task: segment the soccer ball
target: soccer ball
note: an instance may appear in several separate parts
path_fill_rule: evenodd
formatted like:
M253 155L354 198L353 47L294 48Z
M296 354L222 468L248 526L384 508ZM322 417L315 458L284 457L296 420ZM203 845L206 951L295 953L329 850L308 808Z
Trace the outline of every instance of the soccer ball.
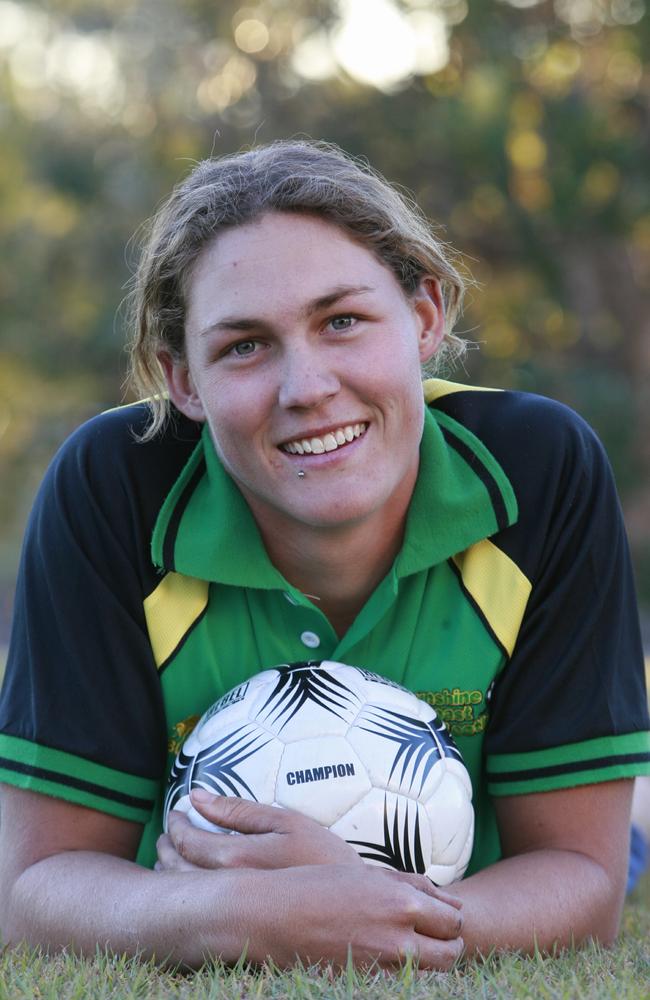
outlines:
M471 783L461 757L447 729L430 706L403 687L372 672L329 660L280 665L258 674L226 693L203 715L179 752L171 773L164 809L165 830L170 809L184 811L194 825L217 831L191 805L189 792L196 788L297 810L326 826L351 844L366 862L398 870L426 874L436 885L447 885L463 876L472 851L474 820Z

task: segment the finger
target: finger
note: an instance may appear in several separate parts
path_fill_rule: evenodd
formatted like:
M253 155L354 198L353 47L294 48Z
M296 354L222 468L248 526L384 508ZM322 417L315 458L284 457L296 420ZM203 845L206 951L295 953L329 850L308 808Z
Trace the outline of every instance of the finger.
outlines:
M460 909L462 908L462 901L459 897L448 891L437 886L426 876L413 873L399 872L398 875L401 880L407 881L416 888L426 894L442 901L453 907Z
M463 924L462 903L457 898L451 903L440 897L439 890L424 876L413 873L408 873L379 869L372 869L377 872L382 872L383 876L409 885L418 891L411 895L406 904L415 930L426 937L443 941L451 941L461 935Z
M174 811L170 811L168 819L168 833L174 850L180 857L193 866L203 868L218 868L228 866L228 845L234 839L230 833L223 833L203 830L192 825L185 814Z
M463 914L459 908L437 899L427 898L421 895L417 906L413 925L415 930L421 934L441 940L451 941L461 936L463 925Z
M417 932L435 939L451 941L461 935L463 925L462 902L455 898L449 903L447 893L442 893L424 876L408 873L400 873L400 880L408 882L417 892L411 901L413 909L413 926Z
M176 850L169 834L164 834L159 837L156 845L157 849L158 859L154 867L158 871L164 871L195 870L196 866L184 859Z
M176 845L184 830L191 827L192 825L186 814L176 810L171 810L168 815L167 822L167 835L171 838L172 842L177 849Z
M200 788L191 792L190 796L192 804L198 812L211 822L223 827L243 833L258 834L284 831L291 822L288 811L271 806L235 797L213 795Z
M404 950L404 960L410 953L420 970L427 969L431 970L448 971L461 959L464 951L464 941L460 936L450 940L440 940L416 933L414 937L413 947L409 947Z
M451 906L460 910L462 907L462 901L459 897L440 888L431 883L427 877L426 882L434 889L434 893L437 898ZM427 891L425 888L423 891Z

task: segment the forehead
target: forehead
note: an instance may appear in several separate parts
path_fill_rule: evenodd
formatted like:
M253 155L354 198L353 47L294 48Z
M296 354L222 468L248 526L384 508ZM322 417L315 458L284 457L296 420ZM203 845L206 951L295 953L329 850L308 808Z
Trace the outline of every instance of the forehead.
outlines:
M229 311L234 305L263 306L268 309L302 303L327 292L330 288L344 284L384 286L401 291L393 274L374 254L335 225L317 216L287 213L268 213L256 221L223 232L201 252L188 282L188 325L200 319L205 310Z

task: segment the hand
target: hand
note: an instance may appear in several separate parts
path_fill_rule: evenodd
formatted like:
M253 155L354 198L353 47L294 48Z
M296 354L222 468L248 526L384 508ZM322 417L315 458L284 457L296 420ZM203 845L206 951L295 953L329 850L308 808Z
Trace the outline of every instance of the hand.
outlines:
M168 833L161 836L157 842L158 861L155 867L157 871L229 868L255 868L278 869L305 865L344 864L363 865L362 860L352 846L315 821L295 811L264 805L235 797L216 796L202 791L192 792L192 804L209 822L239 833L243 836L206 831L193 826L184 814L171 810L168 819Z
M245 899L254 898L255 932L249 940L248 958L261 962L268 954L282 967L292 966L298 956L304 963L329 962L345 968L349 949L354 964L362 966L397 967L411 954L422 968L444 970L451 968L463 951L461 902L451 895L436 888L425 876L398 872L363 864L359 865L313 865L276 871L227 873L231 875L251 876L254 882Z

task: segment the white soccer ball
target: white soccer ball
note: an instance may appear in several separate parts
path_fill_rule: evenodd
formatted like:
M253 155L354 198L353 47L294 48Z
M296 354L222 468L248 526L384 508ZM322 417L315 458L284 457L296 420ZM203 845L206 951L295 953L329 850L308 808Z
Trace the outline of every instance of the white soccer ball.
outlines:
M172 770L164 808L164 826L171 808L185 812L194 825L216 831L191 805L189 794L195 788L297 810L316 820L353 845L365 862L399 870L426 874L436 885L447 885L462 877L468 864L473 844L474 819L471 780L448 730L430 706L403 687L370 671L329 661L284 664L258 674L226 693L203 715L179 752Z

